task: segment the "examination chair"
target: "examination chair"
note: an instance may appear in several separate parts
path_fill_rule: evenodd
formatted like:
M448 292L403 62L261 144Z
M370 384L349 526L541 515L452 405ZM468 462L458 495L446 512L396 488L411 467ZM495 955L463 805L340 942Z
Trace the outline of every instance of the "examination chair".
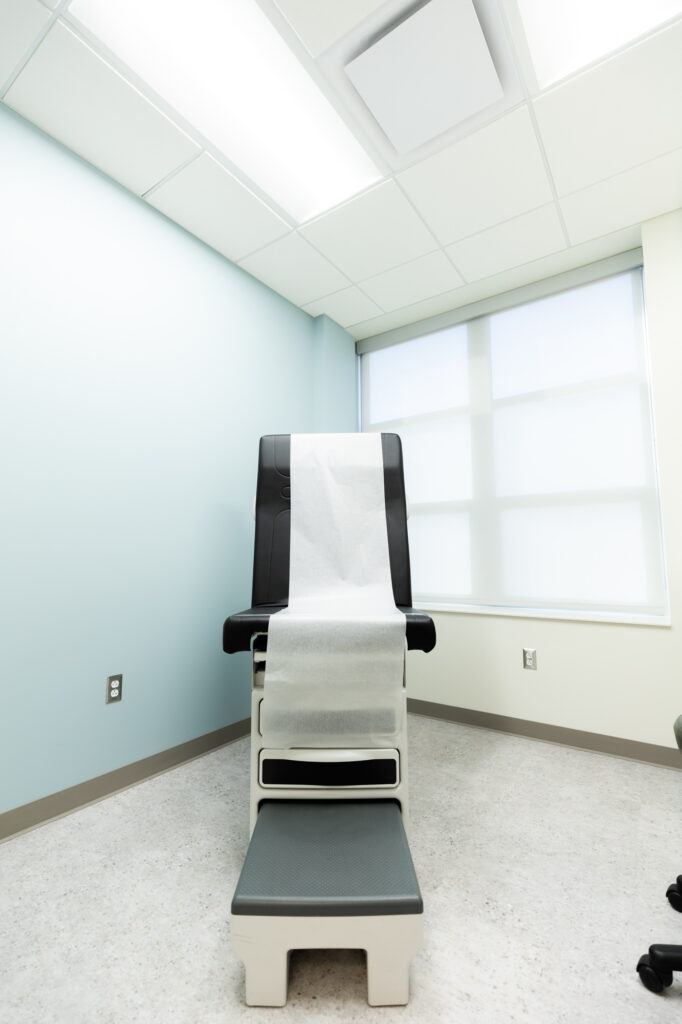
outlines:
M682 971L682 945L654 944L649 947L649 952L640 957L637 967L637 971L642 982L646 988L655 993L660 993L673 983L673 971ZM676 881L668 887L666 895L671 906L678 912L682 912L682 875L678 875ZM682 714L675 722L674 729L678 746L682 751Z
M409 966L422 941L423 904L406 837L408 808L404 657L398 742L391 746L325 745L323 732L317 745L293 743L283 749L267 749L261 727L268 697L265 681L270 618L289 604L290 530L291 515L290 435L267 435L260 442L256 503L252 608L230 616L224 623L223 647L226 653L252 650L250 822L251 839L231 905L231 936L233 949L245 965L247 1005L285 1006L289 955L292 949L335 948L367 951L368 1002L375 1006L407 1003ZM395 604L405 616L405 647L429 652L435 645L435 627L429 616L410 607L412 602L401 442L396 434L380 435L390 576Z

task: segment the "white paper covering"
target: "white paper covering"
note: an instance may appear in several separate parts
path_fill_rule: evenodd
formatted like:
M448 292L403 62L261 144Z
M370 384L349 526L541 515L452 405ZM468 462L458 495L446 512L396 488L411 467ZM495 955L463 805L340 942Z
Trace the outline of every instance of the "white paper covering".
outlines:
M269 623L262 724L265 746L279 748L298 746L389 746L396 743L402 722L405 616L394 606L388 548L381 441L380 434L313 434L291 436L291 538L289 606L271 617Z

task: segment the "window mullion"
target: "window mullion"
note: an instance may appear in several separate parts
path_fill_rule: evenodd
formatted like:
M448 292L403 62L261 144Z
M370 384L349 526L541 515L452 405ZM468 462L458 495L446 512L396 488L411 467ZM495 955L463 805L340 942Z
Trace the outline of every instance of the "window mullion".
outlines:
M501 589L499 526L499 512L495 497L492 407L492 377L490 355L490 322L487 316L469 322L469 378L471 402L472 490L471 523L472 599L484 603L498 600Z

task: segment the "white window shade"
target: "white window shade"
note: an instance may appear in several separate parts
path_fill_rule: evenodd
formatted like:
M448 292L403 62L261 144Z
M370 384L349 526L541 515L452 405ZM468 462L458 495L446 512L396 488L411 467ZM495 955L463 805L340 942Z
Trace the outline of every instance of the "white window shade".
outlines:
M364 369L364 382L372 417L377 421L417 416L468 404L469 394L467 363L467 329L464 325L375 353L371 361L366 362Z
M447 601L454 594L467 601L471 596L472 588L470 518L467 514L447 513L423 514L410 519L410 543L414 591L438 601ZM434 550L438 552L438 557L433 557Z
M410 500L415 503L427 503L469 500L473 497L473 471L471 457L471 426L469 415L461 415L422 422L405 422L400 430L405 462L409 466L410 482Z
M647 462L639 386L634 382L587 392L520 403L498 409L492 415L494 480L496 493L500 496L567 493L642 486L646 484Z
M637 336L641 336L641 304L639 276L627 273L610 278L518 307L490 317L492 389L494 399L604 379L637 370ZM548 324L551 332L551 344L548 336Z
M661 601L662 594L649 593L646 559L646 534L640 502L624 501L599 504L507 509L501 515L502 592L507 601L564 604L577 608L599 607L625 611L647 606L651 599Z
M363 356L363 429L396 431L403 437L414 598L422 606L514 614L661 623L669 620L643 316L641 270L637 269L598 281Z

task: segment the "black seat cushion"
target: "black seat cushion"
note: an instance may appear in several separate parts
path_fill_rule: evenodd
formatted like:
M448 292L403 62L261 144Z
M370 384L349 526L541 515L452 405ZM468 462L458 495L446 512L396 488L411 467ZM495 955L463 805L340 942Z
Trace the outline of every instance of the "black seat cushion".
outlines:
M232 902L232 913L236 915L301 916L361 916L423 913L423 903L409 849L398 804L392 801L271 801L262 805Z
M225 621L223 629L223 650L228 653L250 650L252 636L258 633L267 633L270 616L281 610L285 606L269 605L261 605L233 614ZM408 649L420 650L428 653L434 648L436 641L435 626L430 616L423 612L410 608L402 607L398 609L406 615L406 636Z

